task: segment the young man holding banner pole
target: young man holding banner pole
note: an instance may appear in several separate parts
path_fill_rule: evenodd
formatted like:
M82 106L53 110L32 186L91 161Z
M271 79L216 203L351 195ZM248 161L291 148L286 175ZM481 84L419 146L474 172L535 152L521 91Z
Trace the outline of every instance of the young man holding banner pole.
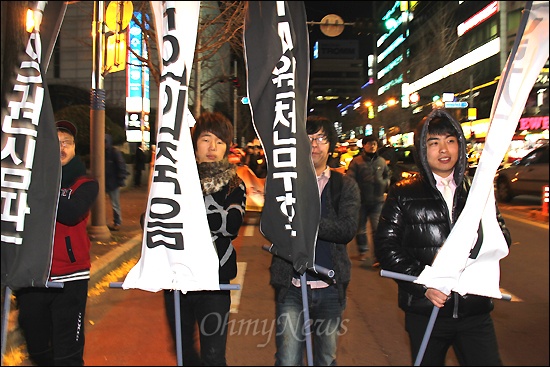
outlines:
M346 290L351 277L351 264L346 246L354 237L358 223L360 196L358 185L353 179L331 169L327 166L327 161L337 142L337 134L332 123L328 119L315 116L309 116L306 123L306 130L312 146L311 154L316 173L321 203L321 213L315 253L315 265L334 270L334 278L330 279L321 275L308 272L304 278L293 270L292 262L273 255L270 269L271 275L271 282L276 294L276 317L277 323L276 344L277 348L275 365L303 365L303 351L306 340L304 325L307 323L313 326L313 366L335 365L336 359L337 339L341 329L345 324L341 318L346 305ZM302 279L307 279L307 285L304 290ZM308 302L303 302L304 293ZM303 310L308 304L307 313ZM305 316L309 314L310 320Z
M415 132L415 151L421 172L420 177L398 183L391 188L382 210L378 229L375 235L375 253L383 269L410 275L418 276L426 266L431 265L463 209L472 184L465 174L466 165L465 140L460 124L444 110L435 110L420 123ZM405 313L405 325L409 336L412 356L416 359L433 307L439 308L439 314L423 359L424 365L444 365L448 348L452 345L461 365L501 365L495 331L490 314L494 306L491 298L474 294L462 295L454 291L448 294L435 288L399 280L398 299L399 306ZM477 229L478 238L470 256L475 259L480 250L485 231L485 236L490 235L481 223ZM502 217L496 209L496 217L509 247L512 239Z
M15 291L17 306L19 311L18 318L19 325L23 332L29 357L36 365L43 366L68 365L79 366L85 364L83 359L85 336L85 315L91 264L90 259L90 250L91 244L87 231L87 223L91 208L96 199L99 189L98 181L87 175L85 165L75 152L76 128L70 121L62 120L55 123L57 128L62 169L60 193L57 208L53 253L49 287L25 287Z
M540 1L526 3L515 41L498 85L491 112L491 123L482 156L470 187L469 179L465 178L465 145L462 129L448 114L440 110L433 111L418 127L415 136L416 159L421 158L421 177L393 186L382 211L379 230L375 236L376 254L382 267L398 274L418 277L410 283L399 277L399 305L406 313L407 330L410 334L413 359L418 352L415 363L443 365L447 349L453 345L461 365L501 365L490 313L493 307L490 298L510 299L499 290L499 261L508 254L510 238L495 203L493 181L495 173L510 144L530 92L549 55L548 33L549 3ZM456 191L453 198L445 200L447 187L441 187L441 195L435 195L435 183L446 177L451 177L450 187ZM458 131L458 159L454 157L455 141L444 138L453 130ZM448 225L444 219L447 210L440 211L447 201L451 204ZM453 129L429 128L434 124L453 124ZM439 151L430 153L432 137ZM446 167L456 159L452 174ZM453 337L444 331L458 331ZM434 305L428 321L429 305Z

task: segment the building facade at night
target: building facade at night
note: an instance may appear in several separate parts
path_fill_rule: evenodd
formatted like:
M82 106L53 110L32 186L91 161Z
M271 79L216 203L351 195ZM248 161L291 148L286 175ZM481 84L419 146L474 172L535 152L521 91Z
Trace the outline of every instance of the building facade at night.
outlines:
M372 67L373 83L367 87L354 105L348 105L339 112L355 120L356 130L364 130L364 125L370 125L383 141L389 142L393 135L405 134L413 130L417 123L434 108L445 107L464 125L467 138L482 139L485 133L484 128L489 117L497 84L515 39L525 1L454 1L448 2L426 1L378 1L375 16L383 26L384 31L377 35ZM548 139L548 61L533 88L522 117L523 124L518 123L518 134L523 134L527 145L533 144L540 139Z

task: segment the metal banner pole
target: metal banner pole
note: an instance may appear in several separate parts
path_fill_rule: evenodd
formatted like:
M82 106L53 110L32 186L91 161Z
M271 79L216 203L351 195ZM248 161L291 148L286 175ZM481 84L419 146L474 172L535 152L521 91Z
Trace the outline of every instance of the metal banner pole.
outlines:
M313 366L312 345L311 336L311 332L309 318L309 309L307 291L307 286L306 273L304 272L300 277L303 309L304 319L304 329L306 344L306 352L307 356L308 366Z
M414 366L419 366L421 362L423 357L437 317L439 311L438 307L434 306L420 347L415 361ZM385 270L381 270L379 275L383 276L405 281L414 282L417 278L417 277ZM506 294L502 294L502 300L509 301L511 300L511 295Z
M183 366L182 354L182 350L181 339L182 339L181 330L180 295L180 291L175 291L174 294L175 319L176 346L177 360L177 366Z

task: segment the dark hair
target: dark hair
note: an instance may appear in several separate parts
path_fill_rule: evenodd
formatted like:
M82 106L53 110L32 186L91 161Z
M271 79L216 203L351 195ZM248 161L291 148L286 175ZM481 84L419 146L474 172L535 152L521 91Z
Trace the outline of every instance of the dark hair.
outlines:
M311 115L307 117L306 126L306 131L309 136L316 133L322 129L328 140L330 144L329 151L333 151L335 149L338 137L337 138L337 133L333 123L325 117L319 116Z
M443 116L437 116L429 121L428 130L428 134L435 135L447 135L447 134L451 136L458 137L458 133L455 127L451 121Z
M196 121L195 125L192 127L191 134L194 150L197 148L197 142L200 135L205 132L213 133L227 145L224 157L228 156L232 142L232 125L229 119L219 112L210 112L206 111L201 114Z
M378 145L378 138L374 135L368 135L362 138L362 143L363 147L367 142L376 142Z

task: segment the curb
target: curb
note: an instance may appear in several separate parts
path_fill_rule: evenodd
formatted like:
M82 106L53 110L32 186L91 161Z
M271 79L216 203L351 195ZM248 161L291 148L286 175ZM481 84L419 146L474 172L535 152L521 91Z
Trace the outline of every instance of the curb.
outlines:
M92 261L89 288L91 289L100 282L103 277L116 268L122 263L129 260L135 256L139 255L141 251L142 237L142 233L138 234L117 248L98 258Z

